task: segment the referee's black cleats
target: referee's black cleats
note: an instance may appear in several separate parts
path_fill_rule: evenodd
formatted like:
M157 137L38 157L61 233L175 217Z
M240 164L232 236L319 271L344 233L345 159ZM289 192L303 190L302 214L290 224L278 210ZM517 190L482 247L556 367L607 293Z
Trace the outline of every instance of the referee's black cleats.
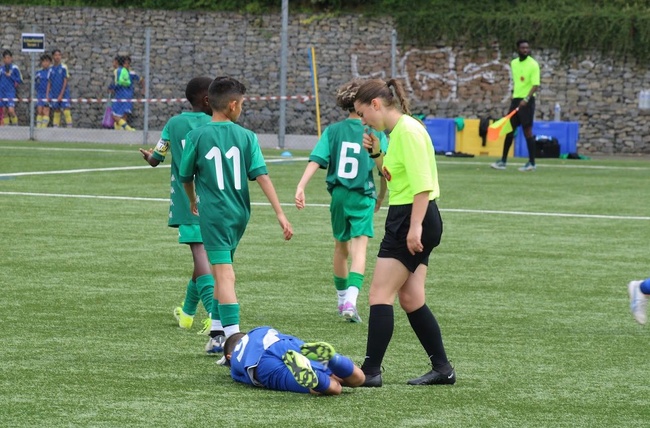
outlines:
M432 370L425 374L417 378L409 380L406 384L413 385L451 385L455 384L456 380L456 374L454 369L448 374L444 374L432 369Z
M361 387L382 387L382 375L381 373L371 374L367 374L366 372L365 376L365 380Z

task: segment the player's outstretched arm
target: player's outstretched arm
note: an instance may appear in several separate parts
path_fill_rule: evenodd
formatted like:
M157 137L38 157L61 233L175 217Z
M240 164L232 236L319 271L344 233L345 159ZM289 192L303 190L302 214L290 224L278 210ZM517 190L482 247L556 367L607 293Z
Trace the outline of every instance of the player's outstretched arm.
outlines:
M156 159L152 156L153 152L153 149L148 149L148 150L140 148L139 151L142 155L144 159L150 166L155 167L160 164L160 161Z
M285 241L286 240L290 240L293 235L292 225L290 224L283 211L271 180L268 175L261 175L255 178L257 182L274 209L277 218L283 231Z
M307 166L299 183L297 186L295 197L295 204L297 209L303 209L305 206L305 189L311 179L320 166L316 162L310 161Z

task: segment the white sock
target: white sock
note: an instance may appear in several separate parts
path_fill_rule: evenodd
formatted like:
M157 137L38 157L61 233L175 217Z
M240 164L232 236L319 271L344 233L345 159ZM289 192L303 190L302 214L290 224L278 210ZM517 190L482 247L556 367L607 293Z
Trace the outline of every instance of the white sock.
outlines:
M221 320L217 320L213 319L211 321L211 331L222 330L223 330L223 326L222 325Z
M346 290L345 301L352 303L356 308L358 293L359 295L359 290L357 287L351 286Z
M226 339L232 335L241 331L240 330L239 324L233 324L235 325L230 325L223 328L225 333Z
M340 306L344 304L347 292L347 290L337 290L338 301L338 305Z

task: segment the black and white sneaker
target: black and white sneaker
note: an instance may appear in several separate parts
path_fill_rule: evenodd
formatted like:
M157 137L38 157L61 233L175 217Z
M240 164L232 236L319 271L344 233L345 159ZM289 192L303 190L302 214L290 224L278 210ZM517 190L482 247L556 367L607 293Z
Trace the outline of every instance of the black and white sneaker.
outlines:
M406 384L413 385L439 385L446 384L451 385L455 384L456 380L456 374L454 368L450 373L445 375L433 369L425 374L417 378L409 380Z

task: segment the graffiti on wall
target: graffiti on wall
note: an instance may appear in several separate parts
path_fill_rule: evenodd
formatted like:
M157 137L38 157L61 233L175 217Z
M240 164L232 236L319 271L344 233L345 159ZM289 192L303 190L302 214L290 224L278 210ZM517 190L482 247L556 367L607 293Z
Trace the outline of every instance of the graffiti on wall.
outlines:
M415 100L456 101L463 99L480 97L490 99L495 102L503 102L509 100L512 90L512 84L510 72L509 60L503 59L499 49L490 50L480 49L472 53L446 48L428 50L410 49L396 59L396 78L401 79L405 87ZM354 77L363 78L387 78L392 73L383 66L376 67L378 56L385 55L385 51L369 51L362 56L369 62L361 61L358 53L351 54L351 72Z

